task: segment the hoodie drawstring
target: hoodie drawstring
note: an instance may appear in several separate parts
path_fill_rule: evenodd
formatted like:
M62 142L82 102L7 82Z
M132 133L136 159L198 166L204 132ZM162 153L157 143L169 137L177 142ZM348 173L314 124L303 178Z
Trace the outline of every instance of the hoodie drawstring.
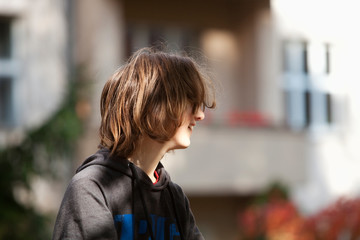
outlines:
M132 198L131 211L133 215L132 221L132 225L134 229L135 232L136 221L135 214L135 190L134 192L135 186L135 180L132 176L131 181L132 187L131 185L132 193ZM133 239L135 240L138 238L136 237Z
M140 186L139 177L137 172L133 163L129 163L129 166L131 170L134 177L135 182L139 191L140 196L146 218L147 223L149 227L148 229L149 229L151 240L155 240L154 234L153 233L152 222L150 218L150 215L147 209L145 202L143 193ZM171 185L171 181L167 187L169 191L171 198L172 206L175 214L176 222L177 225L179 230L181 240L184 240L183 230L181 225L178 211L176 207L174 195Z
M167 188L169 191L171 197L173 209L175 213L176 223L178 227L180 235L180 239L183 240L184 240L183 230L179 220L179 216L178 211L176 207L174 195L172 190L171 183L169 183L169 186L168 184Z
M151 240L155 240L154 236L153 231L152 225L149 213L146 206L143 194L141 190L140 184L139 182L139 178L137 172L133 163L129 163L129 166L135 178L135 182L138 186L138 188L140 196L142 202L143 208L146 218L147 223L149 227L148 227L150 234Z

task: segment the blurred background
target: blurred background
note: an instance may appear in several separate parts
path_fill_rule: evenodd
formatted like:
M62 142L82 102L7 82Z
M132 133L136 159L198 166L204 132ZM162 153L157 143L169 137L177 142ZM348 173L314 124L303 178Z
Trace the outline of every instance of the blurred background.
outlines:
M189 197L198 225L207 240L260 239L352 239L360 237L360 148L360 96L359 73L360 37L358 25L360 21L360 3L355 0L188 0L178 1L153 0L0 0L0 239L49 239L60 203L68 183L77 167L88 156L95 152L99 143L98 130L100 120L99 105L100 94L105 81L136 49L165 43L171 50L184 51L195 57L205 58L214 73L217 90L217 109L206 112L206 119L197 127L189 149L168 154L163 161L173 180L181 185Z

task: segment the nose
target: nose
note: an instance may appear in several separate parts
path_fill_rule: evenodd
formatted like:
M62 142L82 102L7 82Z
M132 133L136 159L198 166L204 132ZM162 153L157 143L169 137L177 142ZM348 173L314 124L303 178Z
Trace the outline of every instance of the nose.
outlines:
M196 121L200 121L204 119L205 117L204 111L200 108L198 108L198 109L194 115L194 117Z

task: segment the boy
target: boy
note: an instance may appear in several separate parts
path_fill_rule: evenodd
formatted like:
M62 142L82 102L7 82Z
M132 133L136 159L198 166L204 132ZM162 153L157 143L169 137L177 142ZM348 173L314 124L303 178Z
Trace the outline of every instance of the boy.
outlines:
M204 120L204 107L212 108L216 106L213 96L213 90L195 62L190 58L145 48L138 51L105 84L101 98L101 107L100 146L98 152L91 156L80 166L67 189L58 214L52 239L119 239L124 240L141 239L162 240L169 239L196 240L204 238L197 227L187 198L181 188L171 181L160 160L170 150L187 148L190 144L190 137L197 121Z

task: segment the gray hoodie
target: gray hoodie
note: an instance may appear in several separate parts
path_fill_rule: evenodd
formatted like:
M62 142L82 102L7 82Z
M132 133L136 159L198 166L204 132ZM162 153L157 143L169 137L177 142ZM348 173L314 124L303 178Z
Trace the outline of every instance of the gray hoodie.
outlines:
M109 150L103 148L89 158L78 168L77 172L70 182L63 199L56 221L53 234L53 240L62 239L110 239L131 240L135 239L158 240L200 240L204 239L197 227L187 198L181 188L172 181L160 162L156 170L159 176L158 182L154 185L147 174L126 159L110 157Z

